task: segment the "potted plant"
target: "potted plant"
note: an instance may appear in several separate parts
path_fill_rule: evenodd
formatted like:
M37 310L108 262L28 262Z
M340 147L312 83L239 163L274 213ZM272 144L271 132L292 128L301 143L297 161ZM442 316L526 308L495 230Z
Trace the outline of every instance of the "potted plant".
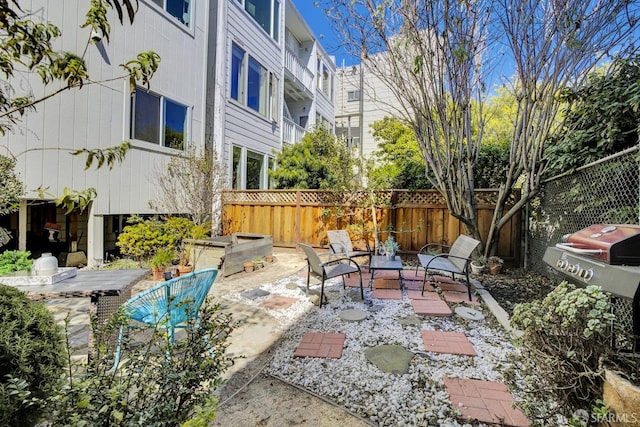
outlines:
M185 274L193 271L196 262L193 258L195 254L195 241L199 239L204 239L208 237L210 230L209 224L196 224L192 221L186 218L178 217L172 217L167 220L167 226L171 233L173 233L177 242L179 258L177 269L179 275Z
M386 255L389 260L395 260L395 255L397 252L399 248L398 244L395 240L393 236L389 236L385 242L384 241L383 248L384 254Z
M470 262L472 273L478 274L482 272L488 264L488 258L482 255L476 257Z
M492 274L497 274L501 271L504 261L500 257L496 256L492 256L488 258L488 265L489 269Z
M253 259L254 267L255 270L259 269L263 267L264 267L264 259L261 257L257 257Z
M166 268L170 265L174 257L174 253L170 250L165 248L161 248L154 254L150 261L151 266L154 280L164 280L164 272Z
M252 272L254 269L254 262L252 261L245 261L243 264L243 265L245 272Z

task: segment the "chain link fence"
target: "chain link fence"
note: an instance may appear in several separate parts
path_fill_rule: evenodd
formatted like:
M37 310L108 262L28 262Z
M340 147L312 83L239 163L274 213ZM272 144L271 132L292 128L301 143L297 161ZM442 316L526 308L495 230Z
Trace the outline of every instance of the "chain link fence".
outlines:
M553 275L552 271L542 260L546 248L562 241L564 235L572 233L594 224L640 224L640 147L635 147L582 167L572 173L555 177L545 182L539 197L530 204L528 235L528 267L546 275ZM634 348L634 340L628 335L633 329L633 301L619 298L612 298L612 309L617 319L614 329L615 348L638 353L640 349Z

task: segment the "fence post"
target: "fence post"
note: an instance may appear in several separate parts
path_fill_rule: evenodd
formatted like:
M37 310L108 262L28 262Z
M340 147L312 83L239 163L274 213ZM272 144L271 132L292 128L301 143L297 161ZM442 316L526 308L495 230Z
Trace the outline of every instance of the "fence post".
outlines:
M299 249L300 238L301 234L300 226L301 222L301 191L297 189L296 194L296 212L295 231L296 245L296 249Z

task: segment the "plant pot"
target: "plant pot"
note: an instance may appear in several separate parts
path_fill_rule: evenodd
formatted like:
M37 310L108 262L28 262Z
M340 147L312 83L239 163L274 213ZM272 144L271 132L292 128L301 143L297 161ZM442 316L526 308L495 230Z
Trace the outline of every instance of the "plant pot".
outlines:
M485 267L484 265L476 264L473 262L470 263L472 273L477 274L481 274Z
M272 255L266 255L265 258L266 262L271 263L274 261L274 256Z
M495 275L500 273L502 266L501 264L496 264L498 265L490 265L489 268L490 272Z
M193 265L181 265L177 266L177 275L180 276L186 274L187 274L193 271Z
M387 254L385 255L387 259L387 260L392 261L394 261L396 256L395 254Z
M254 269L254 265L253 261L243 262L243 266L245 270L245 272L252 272Z
M165 268L163 267L154 267L153 266L152 271L153 280L160 281L160 280L164 280L164 276Z

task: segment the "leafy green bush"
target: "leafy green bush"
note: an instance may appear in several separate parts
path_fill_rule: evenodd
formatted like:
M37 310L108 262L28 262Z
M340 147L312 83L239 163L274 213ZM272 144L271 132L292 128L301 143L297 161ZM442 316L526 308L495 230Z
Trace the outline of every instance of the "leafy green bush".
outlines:
M0 253L0 276L11 272L31 269L33 262L30 258L31 254L29 251L9 250Z
M44 402L55 391L64 366L64 349L62 329L56 325L52 315L43 304L31 301L21 292L12 287L0 285L0 340L0 425L23 426L34 425L42 415Z
M530 381L531 391L545 397L551 392L569 415L573 410L593 406L600 396L603 382L603 362L611 357L611 338L610 325L615 317L610 311L610 305L608 297L601 288L593 285L583 288L577 288L573 285L563 282L543 299L515 306L511 322L512 326L523 331L524 335L520 339L525 365L523 370Z
M139 327L124 335L121 364L115 372L111 369L114 362L113 334L126 319L122 310L106 325L99 327L93 323L96 346L92 361L85 369L68 369L71 374L59 394L50 399L48 422L52 425L121 426L176 426L180 425L199 426L208 426L215 417L218 402L213 391L222 384L222 373L233 364L234 359L226 355L227 339L234 328L230 316L219 311L219 306L205 302L200 312L200 328L187 329L178 334L174 345L170 343L166 329L158 327Z
M164 248L174 251L179 243L179 236L169 230L165 222L155 219L145 219L135 216L129 219L129 225L125 226L122 232L118 237L117 245L123 254L130 256L139 261L147 260L153 256L159 249Z

